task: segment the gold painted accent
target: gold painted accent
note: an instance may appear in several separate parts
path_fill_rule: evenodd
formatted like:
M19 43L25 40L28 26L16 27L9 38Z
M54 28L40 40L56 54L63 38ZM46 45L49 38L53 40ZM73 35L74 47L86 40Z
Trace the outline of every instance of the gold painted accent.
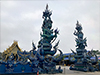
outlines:
M24 72L23 70L22 72Z
M6 67L8 66L6 65L5 65Z
M12 54L10 53L13 53L15 57L17 54L19 60L19 57L17 53L18 49L20 51L22 51L18 45L18 42L14 40L14 42L10 47L5 50L4 51L2 55L2 57L6 57L4 59L4 61L7 61L9 56ZM16 59L15 60L16 62Z

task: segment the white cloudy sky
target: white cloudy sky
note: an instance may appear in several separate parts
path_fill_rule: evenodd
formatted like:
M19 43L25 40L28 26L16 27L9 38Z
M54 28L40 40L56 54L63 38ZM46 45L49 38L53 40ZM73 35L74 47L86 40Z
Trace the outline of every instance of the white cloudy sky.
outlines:
M44 0L45 1L27 0L20 0L22 1L14 0L16 1L11 0L7 1L8 0L1 0L0 5L1 16L0 22L1 20L0 29L0 51L2 52L12 44L14 40L17 40L19 45L22 50L26 50L28 51L33 48L32 47L31 43L32 41L33 40L37 46L39 39L40 41L40 36L41 28L43 20L42 17L42 13L45 9L46 4L48 3L50 11L51 9L52 11L52 15L51 17L53 21L53 27L55 30L58 26L58 28L60 31L60 35L58 35L58 37L56 41L57 43L57 40L60 40L59 47L64 53L72 52L69 50L71 49L75 50L75 36L73 35L73 31L74 32L77 20L80 22L83 28L84 37L87 37L87 43L88 47L85 48L89 50L91 49L93 49L91 48L100 50L100 0L64 0L62 1L58 0L53 1L53 0L48 1Z

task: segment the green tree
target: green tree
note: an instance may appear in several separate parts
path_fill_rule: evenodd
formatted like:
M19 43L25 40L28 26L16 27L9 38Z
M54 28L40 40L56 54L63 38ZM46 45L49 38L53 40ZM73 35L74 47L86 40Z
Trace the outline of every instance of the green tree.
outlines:
M100 51L98 50L93 50L93 51L96 55L100 55Z
M2 52L0 52L0 61L2 58Z

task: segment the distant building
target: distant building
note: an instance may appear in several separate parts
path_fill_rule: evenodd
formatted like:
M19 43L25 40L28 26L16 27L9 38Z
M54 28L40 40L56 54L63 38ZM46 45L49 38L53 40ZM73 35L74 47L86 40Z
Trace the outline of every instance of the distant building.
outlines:
M63 62L64 60L64 64L69 65L75 63L73 61L75 60L74 55L73 53L66 53L64 54L63 54L65 58L64 58Z
M20 51L22 51L18 45L18 42L17 41L13 41L15 42L8 48L6 49L8 50L4 50L4 52L2 54L2 60L6 62L8 58L11 54L12 52L14 56L15 57L14 60L17 61L15 60L19 59L19 57L17 53L18 49Z
M75 60L74 55L73 53L65 53L63 54L64 58L61 62L63 62L66 66L69 65L73 64ZM91 60L94 61L95 61L95 57L91 57ZM98 56L98 60L100 63L100 56ZM87 52L89 52L88 50Z
M94 61L95 59L95 57L91 57L91 60ZM100 56L96 56L98 57L98 61L100 62Z

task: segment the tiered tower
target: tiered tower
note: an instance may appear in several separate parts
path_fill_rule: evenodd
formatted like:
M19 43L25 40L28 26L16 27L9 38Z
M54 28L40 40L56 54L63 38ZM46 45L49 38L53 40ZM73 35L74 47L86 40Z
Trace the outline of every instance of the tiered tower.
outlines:
M76 31L74 31L74 35L78 37L75 39L76 43L76 48L77 46L76 50L76 54L73 50L70 50L74 53L76 61L75 59L75 63L70 66L70 70L75 70L88 71L93 71L98 70L92 66L95 65L97 63L98 59L96 55L94 54L93 54L92 50L88 52L87 51L85 48L87 45L86 40L87 42L86 38L83 38L84 35L82 31L82 27L79 23L77 20L76 29L75 27ZM93 56L95 56L96 60L95 61L91 61L91 59L89 59Z
M82 28L78 21L77 20L76 28L74 29L78 30L74 32L74 35L78 37L75 39L76 43L76 48L77 46L76 51L77 53L76 58L81 58L85 55L83 54L87 52L88 51L84 48L87 46L86 40L87 42L86 38L83 38L84 35L82 31Z
M51 51L52 47L52 44L55 40L57 38L57 34L60 32L56 29L54 30L53 31L52 26L53 21L51 19L52 12L49 10L48 9L48 4L46 5L46 9L43 13L43 14L42 18L44 19L42 26L42 33L40 33L41 37L41 39L38 44L38 48L41 48L39 47L43 46L43 51L45 52L42 52L42 55L47 56L45 55L49 55L48 54L53 56L56 52L57 51L56 47L53 47L55 49ZM59 42L59 40L57 44L58 46Z

